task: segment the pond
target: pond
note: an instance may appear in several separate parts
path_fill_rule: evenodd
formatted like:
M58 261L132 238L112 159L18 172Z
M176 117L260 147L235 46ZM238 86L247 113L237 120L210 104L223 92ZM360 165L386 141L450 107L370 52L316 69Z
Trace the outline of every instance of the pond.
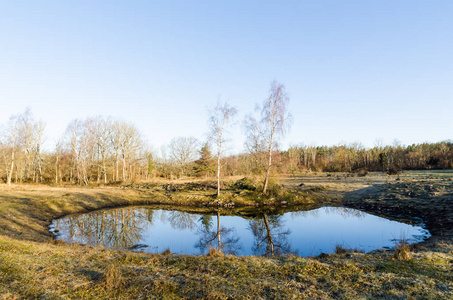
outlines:
M195 255L207 253L211 247L220 248L223 252L238 255L273 255L292 253L302 256L313 256L323 253L333 253L337 245L346 248L367 252L378 249L395 247L395 242L404 239L410 243L418 243L431 235L420 224L412 225L386 219L357 210L343 207L301 207L296 210L290 211L281 209L272 211L247 209L223 210L192 209L157 206L138 206L95 211L90 213L70 215L53 221L49 230L55 234L56 239L65 241L117 249L131 249L154 253L159 253L168 249L175 254L188 254Z

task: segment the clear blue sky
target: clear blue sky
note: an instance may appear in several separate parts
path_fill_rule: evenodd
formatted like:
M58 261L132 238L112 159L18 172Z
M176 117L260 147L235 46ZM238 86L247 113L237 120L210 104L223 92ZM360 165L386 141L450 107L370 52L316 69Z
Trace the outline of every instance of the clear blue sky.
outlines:
M379 138L390 144L395 138L406 144L453 139L453 1L396 1L150 1L14 1L0 0L0 123L5 123L10 115L23 112L28 105L36 118L46 121L48 144L59 137L72 119L102 114L120 117L135 124L155 148L167 143L175 136L192 136L203 139L207 130L207 107L214 104L219 96L238 108L240 120L267 96L270 82L275 79L285 84L291 99L290 108L294 118L293 126L282 146L304 143L317 145L359 141L370 147ZM236 151L241 151L244 138L238 128L234 135Z

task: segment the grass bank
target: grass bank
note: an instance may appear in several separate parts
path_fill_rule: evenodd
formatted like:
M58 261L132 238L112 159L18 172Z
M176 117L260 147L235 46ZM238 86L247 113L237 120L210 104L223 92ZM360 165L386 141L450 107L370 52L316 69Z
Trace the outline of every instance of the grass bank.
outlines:
M199 207L229 207L227 208L250 206L289 206L326 201L326 197L320 194L321 187L309 187L290 189L273 188L269 196L263 197L259 191L259 187L256 181L242 179L228 182L220 197L216 197L214 182L204 181L177 183L168 181L152 183L144 183L112 187L107 186L87 187L67 186L15 185L11 188L0 184L0 234L20 239L46 242L52 237L47 228L52 219L69 214L86 212L104 208L133 205L160 204Z
M376 252L371 254L353 253L334 254L316 258L300 258L292 255L272 258L256 257L210 256L186 256L160 255L111 250L86 246L21 241L1 236L0 241L0 298L63 298L86 299L90 298L111 299L167 298L248 299L267 298L271 299L294 298L320 299L383 298L406 298L447 299L453 297L451 284L453 280L451 268L453 248L449 245L414 253L411 261L394 260L392 252Z
M214 252L207 256L193 256L153 254L114 250L55 242L47 231L47 226L52 218L72 213L117 206L160 203L205 206L223 206L231 201L232 194L216 202L209 187L202 189L203 183L189 188L185 185L175 186L175 182L123 187L100 187L92 188L31 186L0 187L0 299L25 298L100 298L106 299L169 298L246 299L269 298L343 299L358 298L404 298L449 299L453 298L453 248L450 233L452 225L446 222L451 218L452 188L448 178L425 178L426 174L409 177L387 177L380 174L363 178L351 177L346 174L312 174L281 178L286 190L302 197L295 202L319 202L326 196L329 202L342 202L351 207L358 207L369 212L391 217L398 217L404 212L422 218L434 213L446 224L435 228L436 222L426 223L433 234L433 239L410 250L410 255L395 256L395 251L378 251L366 254L339 249L338 253L310 258L303 258L292 255L276 257L243 257L225 256ZM237 207L253 200L253 190L236 187L225 193L237 194L233 202ZM278 197L268 197L257 204L282 206L295 204ZM418 197L411 197L410 193L415 192Z

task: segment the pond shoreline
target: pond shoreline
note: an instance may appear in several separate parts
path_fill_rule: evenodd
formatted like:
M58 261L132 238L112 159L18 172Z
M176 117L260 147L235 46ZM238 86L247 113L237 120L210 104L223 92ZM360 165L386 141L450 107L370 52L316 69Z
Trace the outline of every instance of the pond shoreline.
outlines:
M453 189L453 184L447 181L432 180L428 182L424 181L381 183L353 191L336 190L334 186L313 189L310 187L304 190L292 187L287 188L284 200L272 196L268 197L261 196L258 203L250 200L255 194L244 197L231 197L232 194L239 194L241 190L225 191L219 200L207 191L195 196L188 191L178 191L162 192L167 184L154 184L155 189L132 188L128 186L116 187L50 187L31 185L19 185L11 189L3 189L7 196L12 195L19 199L17 206L26 205L19 196L29 197L26 202L32 202L31 206L39 207L44 206L42 211L37 210L32 217L47 230L53 219L57 219L71 214L88 212L102 209L117 208L129 206L146 205L178 206L182 207L213 210L224 209L261 209L269 211L287 211L299 206L344 206L398 221L402 221L414 224L422 224L432 234L431 238L421 243L453 238L453 207L447 203L453 203L453 196L449 194L443 195L440 201L442 205L432 205L433 197L426 193L421 193L416 198L408 196L395 196L394 191L404 187L403 195L427 185L446 183ZM36 235L24 235L13 230L5 230L7 226L0 223L0 234L6 234L17 238L44 241L48 238L54 238L49 233L38 230L42 234L38 239ZM290 196L299 198L287 201ZM23 211L24 217L28 217L24 207Z
M228 209L195 209L190 207L151 205L104 209L82 214L76 214L53 220L50 231L54 233L56 239L70 243L74 242L113 249L133 249L134 245L149 253L159 253L159 249L168 249L179 255L204 255L212 247L237 256L273 254L278 255L292 254L304 257L334 252L337 245L368 253L380 249L392 249L395 245L395 239L401 239L404 232L407 243L411 244L420 242L431 235L419 224L408 224L387 219L343 206L317 205L290 207L284 210L267 208L259 209L252 208ZM309 231L303 230L310 227Z
M426 298L449 299L453 296L453 247L451 231L452 209L452 181L435 178L429 173L421 178L409 174L396 177L374 174L365 178L352 178L346 174L312 174L282 177L281 181L287 189L298 189L302 181L308 189L322 187L305 198L315 205L326 196L330 205L341 205L392 218L408 212L423 219L433 236L411 250L411 258L407 261L395 259L395 250L378 250L366 254L342 250L332 254L306 258L291 255L271 257L244 257L226 256L213 252L206 256L152 254L62 243L54 240L47 227L52 219L70 214L115 207L156 203L170 204L171 200L164 193L151 195L144 191L115 187L61 187L30 185L0 186L0 298L99 298L104 299L121 298L125 299L162 297L173 298L289 298L295 295L301 298ZM194 202L196 192L184 191L176 199L187 204ZM212 199L201 194L197 207ZM112 278L118 285L106 285Z

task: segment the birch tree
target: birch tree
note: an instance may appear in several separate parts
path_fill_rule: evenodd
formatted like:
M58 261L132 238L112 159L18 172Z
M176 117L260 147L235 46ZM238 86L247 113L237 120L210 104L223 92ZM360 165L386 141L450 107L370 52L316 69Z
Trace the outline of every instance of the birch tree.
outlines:
M226 138L226 134L228 134L228 128L233 120L233 119L237 113L237 109L235 107L231 107L227 102L223 103L223 104L218 101L216 106L209 111L210 138L215 148L217 161L217 197L220 196L220 182L221 164L221 160L225 144L228 140Z
M85 122L75 119L69 123L65 133L66 145L71 155L72 164L71 177L70 175L71 180L76 179L79 184L88 184L87 167L88 146Z
M64 140L61 138L56 142L54 154L54 159L55 179L55 183L58 184L60 179L61 182L61 174L60 176L61 170L60 166L61 158L64 153Z
M5 136L6 137L5 142L6 148L10 151L5 151L4 158L6 168L7 180L7 185L11 187L11 183L12 175L14 170L15 162L15 158L18 146L19 137L20 123L20 115L15 115L10 118L6 131ZM7 152L10 152L8 156Z
M105 184L107 183L107 161L111 147L110 146L111 138L112 122L110 117L105 118L101 116L96 116L98 117L92 118L88 125L89 134L93 136L99 156L100 156L100 162L102 170L103 179ZM98 174L99 179L100 174Z
M32 174L32 179L34 182L38 182L38 177L41 183L43 181L42 170L42 164L41 151L45 126L44 122L40 121L35 121L29 108L24 113L19 116L19 140L20 148L24 154L25 158L25 167L23 177L25 180L29 179Z
M248 140L256 141L260 144L262 144L267 154L267 162L265 175L265 179L262 191L264 195L267 191L272 163L272 152L277 149L277 143L281 137L283 137L291 124L291 117L288 111L289 97L287 94L283 85L276 81L272 81L268 98L264 100L262 106L257 105L256 111L260 113L260 118L258 119L250 115L246 117L245 126Z
M141 134L137 128L132 124L127 123L123 121L114 121L111 136L111 140L115 155L116 165L116 179L117 181L119 176L118 172L119 160L121 157L122 167L122 180L125 181L128 177L132 179L132 169L134 164L139 160L138 155L141 148L143 148L143 143ZM127 171L129 171L129 176L127 175Z

